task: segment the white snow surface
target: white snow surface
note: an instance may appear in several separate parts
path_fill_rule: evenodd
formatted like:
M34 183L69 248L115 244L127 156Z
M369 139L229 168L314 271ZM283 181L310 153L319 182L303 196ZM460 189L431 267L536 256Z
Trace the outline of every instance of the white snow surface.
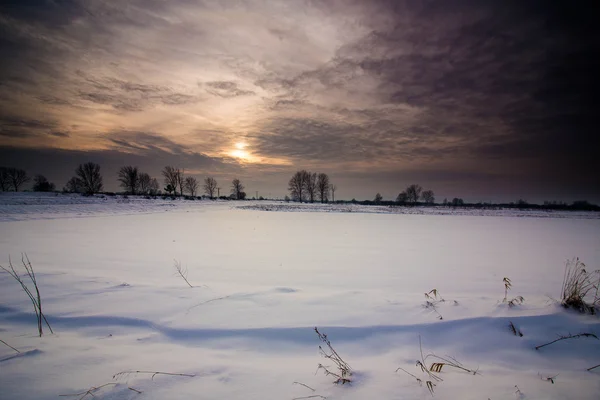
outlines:
M445 366L434 389L434 399L597 399L600 388L600 369L586 371L600 362L600 341L591 337L563 340L535 351L535 347L563 335L587 332L600 335L600 319L561 308L554 299L559 298L565 261L578 256L591 270L600 268L600 221L594 213L529 214L504 210L492 216L463 211L443 215L353 206L303 205L296 210L282 203L197 201L23 193L0 193L0 265L7 267L10 255L14 267L20 267L21 253L26 252L36 272L45 313L55 333L38 337L33 307L26 294L8 274L0 272L0 339L19 350L19 354L0 342L0 399L38 399L81 398L88 389L111 383L92 393L99 399L289 399L320 395L329 399L424 399L432 397L425 384L427 377L414 363L420 358L419 337L425 355L453 356L476 375ZM351 385L334 385L334 378L315 371L319 363L333 368L333 362L320 356L314 327L327 334L333 345L354 371ZM514 283L507 297L524 296L525 304L511 308L503 303L505 275ZM444 299L434 311L424 307L424 293L436 288ZM191 288L174 272L174 259L187 269ZM120 371L154 371L195 375L191 377L130 372L114 377ZM513 336L508 326L511 320L524 336ZM424 385L400 370L399 366L422 380ZM81 392L80 396L58 397ZM543 379L556 376L553 383Z

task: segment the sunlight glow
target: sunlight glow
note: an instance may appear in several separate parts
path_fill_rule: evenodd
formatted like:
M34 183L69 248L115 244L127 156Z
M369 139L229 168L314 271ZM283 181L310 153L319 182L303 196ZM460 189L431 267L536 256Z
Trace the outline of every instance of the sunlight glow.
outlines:
M233 157L242 159L247 161L251 158L249 153L246 151L239 149L238 149L231 151L229 154Z

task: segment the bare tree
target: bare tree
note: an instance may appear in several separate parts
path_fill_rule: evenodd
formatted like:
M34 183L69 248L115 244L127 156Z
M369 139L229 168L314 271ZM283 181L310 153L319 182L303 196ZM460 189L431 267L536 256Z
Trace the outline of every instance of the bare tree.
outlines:
M165 185L168 187L170 186L173 190L176 196L176 190L180 183L183 179L182 177L182 173L179 168L176 168L171 166L167 166L162 170L162 174L164 178ZM181 192L182 194L182 189Z
M4 167L0 167L0 190L3 191L8 191L9 189L8 168Z
M337 190L337 186L333 184L330 184L330 188L329 186L332 196L332 201L335 202L335 191Z
M420 185L416 184L411 184L413 185L408 186L405 191L407 196L407 200L412 203L417 203L419 199L421 194L422 188Z
M25 170L14 168L7 168L7 174L9 183L13 188L16 193L22 185L30 180Z
M421 199L427 204L433 204L435 201L434 192L431 190L424 190L421 195Z
M305 179L308 173L304 170L298 171L293 175L288 184L288 189L290 192L291 197L293 201L297 201L301 202L305 200Z
M80 179L76 177L72 177L66 184L64 188L63 187L63 191L73 193L81 193L83 185Z
M183 191L185 183L184 172L185 174L185 169L180 169L182 170L177 169L177 175L176 173L177 182L180 191L180 195L183 196Z
M399 193L399 194L396 199L396 202L401 203L405 203L408 201L408 197L407 193L403 191L404 192Z
M207 195L212 199L214 198L215 191L217 190L217 182L214 178L210 177L206 177L204 181L204 190Z
M374 199L374 201L376 204L380 204L383 199L381 194L379 193L377 193Z
M145 173L139 173L138 182L138 193L141 194L149 194L150 190L150 186L152 179L149 174Z
M99 192L103 190L103 181L102 177L100 173L100 166L92 162L87 163L79 165L76 170L76 174L81 184L81 189L85 194L91 195Z
M153 196L155 196L158 194L159 190L159 184L157 179L156 178L152 178L149 184L148 191L149 194Z
M245 197L245 193L243 192L245 187L244 186L239 179L238 180L237 178L232 181L232 185L231 192L235 199L240 200L244 198ZM244 193L244 195L241 194Z
M118 175L118 179L122 188L129 194L134 195L137 193L139 186L139 172L137 167L129 166L124 166L119 169Z
M34 177L34 183L33 190L37 192L50 192L55 190L55 187L54 183L50 183L45 176L39 174Z
M308 200L312 203L314 202L317 192L317 173L306 172L306 175L304 180L305 184L305 188L307 195Z
M186 177L184 182L184 186L187 192L193 197L195 197L197 193L198 187L199 186L196 178L189 176L187 177Z
M316 185L317 191L318 196L322 204L328 201L330 185L329 176L325 173L319 173L318 176Z

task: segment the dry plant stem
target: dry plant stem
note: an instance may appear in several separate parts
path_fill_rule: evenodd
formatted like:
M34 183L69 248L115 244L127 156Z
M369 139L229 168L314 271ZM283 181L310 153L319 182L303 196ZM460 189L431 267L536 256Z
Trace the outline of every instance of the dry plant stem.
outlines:
M130 387L128 387L128 389L136 392L139 394L142 394L143 392L134 388Z
M117 385L117 383L106 383L106 384L96 387L92 387L88 390L77 393L69 394L61 394L58 396L63 397L67 397L82 396L78 398L81 400L88 396L95 397L93 393L94 392L104 387L111 385Z
M421 337L419 334L419 343L421 359L419 362L418 360L416 365L420 367L422 371L426 373L428 376L436 381L443 381L442 377L437 376L430 371L426 366L425 358L423 356Z
M596 368L600 367L600 364L596 365L587 369L587 371L590 371Z
M522 337L523 335L523 334L520 329L519 329L514 325L512 321L509 321L509 327L511 331L515 336L519 336Z
M42 311L41 297L33 268L26 254L22 256L22 263L27 275L33 284L37 295L34 296L29 288L16 271L9 256L9 269L6 268L0 265L0 268L11 275L21 286L23 290L28 296L34 307L38 328L38 333L40 337L43 335L43 323L45 322L51 333L54 333L50 325Z
M183 280L187 283L190 288L194 288L193 287L189 282L187 279L187 270L186 270L182 267L180 262L176 260L174 260L174 267Z
M549 376L545 377L538 373L538 376L539 374L541 380L543 380L551 382L553 385L555 382L555 380L558 375L558 374L553 376Z
M314 392L316 391L316 390L309 386L300 382L293 382L293 384L295 384L303 386L309 389Z
M4 341L0 339L0 343L1 342L15 351L15 352L20 353L22 353L19 350L10 345Z
M322 356L333 361L336 365L339 373L332 372L325 366L319 363L317 370L322 369L326 375L331 375L337 378L333 383L340 384L350 383L352 379L348 378L352 375L352 370L350 366L343 360L332 346L326 334L319 333L317 326L314 329L318 336L321 341L326 344L329 350L329 354L319 345L319 350Z
M517 394L521 395L522 393L516 384L515 387L516 389L515 394Z
M153 380L156 375L182 376L187 377L193 377L197 376L194 374L172 373L166 372L152 371L130 370L126 370L128 371L123 371L119 372L114 375L113 374L113 379L116 379L124 375L135 374L152 374L151 380L152 379Z
M582 333L580 334L572 335L570 334L566 336L562 336L557 339L547 343L535 347L536 350L539 350L541 348L557 342L563 340L576 338L583 337L592 337L596 339L598 339L598 338L595 334L591 333Z
M505 288L505 293L504 297L503 302L506 302L507 298L507 294L512 285L511 281L508 277L504 277L503 280L503 281Z
M465 367L458 361L454 358L450 357L446 358L438 356L432 353L430 353L425 357L425 361L430 357L443 361L444 362L440 362L432 363L429 370L433 372L441 372L444 365L445 366L451 367L459 369L474 375L478 374L478 370L472 370Z
M510 308L523 304L525 300L523 296L517 296L508 302L508 304Z
M596 312L596 308L600 305L600 300L598 297L598 292L600 285L600 271L587 272L585 264L577 258L575 258L566 262L562 289L561 292L561 304L565 307L569 307L574 308L581 312L589 312L593 314ZM593 299L587 300L586 298L591 291L594 295Z
M398 372L398 370L402 370L402 371L416 379L416 380L420 385L422 382L422 380L416 376L404 369L400 367L398 368L397 368L396 372Z

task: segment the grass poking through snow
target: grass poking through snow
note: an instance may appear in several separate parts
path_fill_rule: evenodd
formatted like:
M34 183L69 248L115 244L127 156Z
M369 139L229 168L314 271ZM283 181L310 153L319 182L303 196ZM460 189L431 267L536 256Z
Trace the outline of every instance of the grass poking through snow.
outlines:
M566 308L572 308L580 311L578 312L595 314L600 303L600 299L598 294L600 283L600 270L588 272L584 263L579 260L579 258L574 258L566 263L561 295L561 304Z

